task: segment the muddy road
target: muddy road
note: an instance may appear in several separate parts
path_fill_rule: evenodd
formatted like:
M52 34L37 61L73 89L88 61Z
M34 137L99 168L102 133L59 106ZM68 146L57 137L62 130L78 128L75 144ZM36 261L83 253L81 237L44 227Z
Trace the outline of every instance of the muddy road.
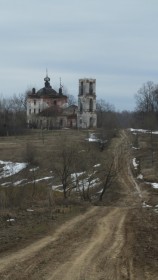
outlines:
M120 161L123 166L120 171L117 179L121 187L121 194L117 203L110 206L92 206L87 212L76 217L66 222L55 232L50 235L35 242L25 248L4 256L0 258L0 279L15 280L29 279L30 280L89 280L101 280L105 279L110 280L152 280L158 279L154 258L151 267L145 258L143 264L143 256L138 258L136 257L142 248L133 247L136 242L135 237L130 226L130 219L133 219L134 215L144 215L144 213L141 214L141 206L143 194L134 180L130 171L129 160L130 159L128 138L126 134L122 133L121 137L114 143L112 148L117 156L115 164L119 167ZM140 219L137 224L131 225L139 228ZM142 250L142 255L144 248L149 244L145 244Z

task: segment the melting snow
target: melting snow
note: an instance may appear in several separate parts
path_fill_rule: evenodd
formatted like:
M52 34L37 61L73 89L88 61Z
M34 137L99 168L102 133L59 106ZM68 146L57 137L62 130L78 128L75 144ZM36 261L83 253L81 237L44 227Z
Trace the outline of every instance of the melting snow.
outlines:
M34 182L38 182L44 180L48 180L54 177L52 176L48 177L46 177L34 180L36 181Z
M64 187L62 185L58 185L56 186L52 186L52 190L55 190L60 192L64 191L60 188Z
M2 183L1 186L7 186L11 184L13 182L4 182L6 183Z
M145 182L147 183L145 184L150 184L154 189L158 189L158 183Z
M148 133L149 131L148 130L140 129L135 129L131 128L129 129L131 132L138 133L136 132Z
M51 177L45 177L34 180L27 183L28 184L41 181L44 180L48 180L53 178L53 176L49 176Z
M135 134L138 132L145 133L151 133L151 130L137 129L130 128L129 130ZM152 134L158 134L158 131L152 131Z
M140 173L137 177L137 179L141 179L142 180L143 179L143 175L141 174Z
M98 167L102 164L97 164L95 165L94 166L94 167Z
M158 183L151 183L151 184L154 189L158 189Z
M136 170L139 164L136 162L136 158L134 158L133 161L133 165Z
M158 189L158 183L150 183L151 185L154 189Z
M77 180L79 176L83 175L85 172L81 172L79 173L75 173L71 174L71 178L73 182L77 182L75 181Z
M153 206L151 206L146 204L145 200L142 204L143 209L144 208L149 208Z
M34 172L40 168L38 167L33 168L29 169L30 172Z
M20 185L23 181L27 181L27 179L23 179L21 180L20 180L16 182L13 183L14 186Z
M98 139L94 133L91 133L88 139L85 140L88 140L90 142L99 142L101 140L99 139Z
M22 163L14 162L16 163L12 162L8 161L9 162L5 161L1 161L0 159L0 165L4 165L1 167L0 168L0 179L3 178L8 177L14 175L19 172L23 169L26 168L27 164L28 163Z
M7 219L7 222L14 222L16 220L12 218L9 219Z
M102 188L101 190L96 193L100 194L104 191L103 190Z

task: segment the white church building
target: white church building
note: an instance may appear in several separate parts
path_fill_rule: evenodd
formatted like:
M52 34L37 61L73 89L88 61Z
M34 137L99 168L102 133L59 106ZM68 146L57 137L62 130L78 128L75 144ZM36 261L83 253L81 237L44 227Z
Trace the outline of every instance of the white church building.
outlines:
M37 91L34 87L32 91L27 95L27 119L28 127L33 128L43 128L47 129L60 128L80 128L84 129L91 128L96 128L97 124L96 103L96 80L87 78L79 79L79 87L78 102L78 106L74 105L68 106L67 101L67 96L62 94L62 87L60 84L59 92L57 92L51 87L50 83L50 79L47 74L44 80L44 87Z

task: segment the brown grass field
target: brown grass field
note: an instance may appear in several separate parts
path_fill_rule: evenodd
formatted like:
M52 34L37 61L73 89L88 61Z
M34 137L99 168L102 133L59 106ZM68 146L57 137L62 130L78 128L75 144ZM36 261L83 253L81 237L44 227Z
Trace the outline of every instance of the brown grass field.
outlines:
M120 131L117 136L112 139L102 152L98 149L98 145L93 143L89 144L85 140L89 136L89 131L66 130L56 131L48 131L30 130L26 135L0 138L0 161L26 162L29 158L32 164L17 174L0 180L0 279L32 279L56 280L60 279L71 280L94 279L117 280L156 280L158 273L158 240L157 236L158 228L158 189L154 189L150 183L158 183L158 135L147 133L134 133L127 131ZM91 151L96 164L103 160L109 161L115 154L115 165L118 170L116 178L104 194L103 201L99 202L97 193L100 189L95 187L91 192L91 202L84 200L75 192L71 192L71 196L64 200L62 192L52 191L51 185L60 184L52 175L52 161L56 159L56 155L65 141L71 146L76 147L80 153L84 148L86 152L84 159L85 161ZM29 184L20 184L16 187L14 183L25 178L28 180ZM35 179L52 176L52 178L34 184ZM33 166L40 167L34 172L28 171ZM136 170L133 165L134 157L138 165ZM8 186L2 184L10 182ZM138 177L141 173L142 177Z

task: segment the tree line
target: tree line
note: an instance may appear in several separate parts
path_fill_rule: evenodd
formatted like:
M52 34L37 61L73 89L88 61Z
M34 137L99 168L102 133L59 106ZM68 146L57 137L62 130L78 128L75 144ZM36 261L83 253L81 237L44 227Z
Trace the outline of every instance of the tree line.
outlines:
M26 94L13 95L13 97L9 98L0 97L0 136L4 136L15 135L24 133L24 131L26 127L26 98L27 94L25 93Z
M132 127L137 128L141 128L153 130L158 128L158 85L156 85L150 81L142 85L142 86L135 95L135 100L136 106L134 111L125 110L121 112L116 111L113 105L109 103L102 99L97 100L97 107L96 105L97 113L97 127L100 129L105 129L111 131L115 129ZM16 95L13 95L13 97L9 98L0 97L0 136L15 135L23 133L27 127L26 110L26 104L27 96L29 90L24 93ZM68 105L77 104L75 97L68 94Z

